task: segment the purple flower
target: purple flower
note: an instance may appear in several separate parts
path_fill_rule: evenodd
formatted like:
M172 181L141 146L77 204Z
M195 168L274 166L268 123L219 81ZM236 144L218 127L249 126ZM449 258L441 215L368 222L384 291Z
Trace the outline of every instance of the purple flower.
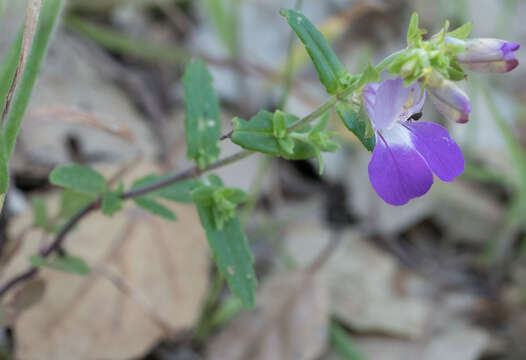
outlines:
M449 182L464 171L464 159L460 149L444 127L433 123L409 120L411 115L420 111L426 98L417 82L405 89L402 78L393 80L387 80L380 83L371 83L364 88L363 95L364 105L373 125L376 135L376 145L368 169L371 185L379 196L386 202L392 205L402 205L407 203L410 199L424 195L430 188L433 182L433 172L442 180Z
M462 44L466 46L466 51L457 55L457 60L467 68L471 70L480 72L501 73L509 72L517 67L519 63L515 56L514 52L520 48L519 44L497 39L479 38L464 41L449 37L445 40L448 42Z
M427 87L428 90L431 95L431 99L439 112L449 120L459 123L466 123L469 119L469 114L471 111L470 100L467 94L459 87L453 81L445 79L436 72L433 72L430 77Z

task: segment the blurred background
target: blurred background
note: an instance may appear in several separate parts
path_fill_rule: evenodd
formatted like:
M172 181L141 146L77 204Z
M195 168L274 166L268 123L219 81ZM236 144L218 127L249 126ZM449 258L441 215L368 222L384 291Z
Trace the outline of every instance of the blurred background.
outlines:
M446 123L431 106L424 108L424 120L444 124L461 146L468 168L453 184L436 181L429 194L402 207L387 206L372 190L367 175L368 153L333 113L331 123L343 147L335 154L324 154L325 173L319 177L315 162L285 160L256 155L217 171L227 186L242 187L249 195L249 202L239 209L254 255L259 284L256 309L248 312L233 298L213 266L203 232L192 206L171 204L180 219L175 223L153 218L132 206L111 218L96 214L85 219L69 236L65 249L85 258L94 271L88 278L47 270L3 299L1 348L3 359L304 360L469 360L526 359L526 54L524 48L517 53L521 66L505 75L469 74L463 85L472 100L471 122L464 125ZM51 216L60 217L57 190L46 180L53 167L73 161L102 170L109 178L128 182L146 173L174 171L187 168L181 77L187 61L200 57L209 66L221 104L224 134L233 129L230 120L235 116L248 119L262 109L281 109L305 117L328 98L309 59L279 12L280 7L299 8L325 35L352 74L404 47L410 13L419 12L422 26L435 34L448 18L453 28L472 20L472 37L495 37L526 45L526 0L360 0L69 0L55 32L27 114L11 166L14 185L0 227L0 282L28 266L28 256L51 239L34 225L33 205L45 203ZM0 1L0 59L4 55L24 19L26 0ZM337 237L342 242L326 259L322 249ZM223 140L221 156L233 154L237 146Z

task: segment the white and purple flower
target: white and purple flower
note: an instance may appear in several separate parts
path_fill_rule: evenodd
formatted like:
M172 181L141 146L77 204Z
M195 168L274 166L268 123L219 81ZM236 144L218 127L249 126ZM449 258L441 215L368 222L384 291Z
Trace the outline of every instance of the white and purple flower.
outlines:
M431 95L431 99L439 112L449 120L459 123L464 123L468 122L471 109L470 100L467 94L454 82L444 78L435 71L433 71L428 82L427 89Z
M402 78L387 80L380 83L370 83L363 89L363 102L376 134L376 145L368 169L371 185L379 196L386 202L392 205L403 205L413 198L424 195L430 188L433 182L433 173L443 181L450 182L464 171L464 159L460 148L450 136L447 130L438 124L427 122L415 122L410 120L411 116L421 110L425 99L425 94L417 82L405 89Z
M473 71L495 73L503 73L508 72L516 68L519 63L515 56L514 52L520 48L519 44L497 39L481 38L469 39L465 41L449 37L447 37L446 42L462 44L466 47L466 51L457 55L458 62L467 68Z

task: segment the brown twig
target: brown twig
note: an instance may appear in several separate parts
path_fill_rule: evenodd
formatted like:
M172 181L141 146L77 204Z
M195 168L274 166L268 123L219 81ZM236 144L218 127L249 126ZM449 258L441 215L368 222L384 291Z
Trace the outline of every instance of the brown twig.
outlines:
M215 162L202 169L196 166L190 168L186 170L172 175L160 180L141 187L136 188L122 194L120 198L124 200L141 196L177 182L196 177L206 172L210 171L237 161L249 156L252 152L245 150L239 152ZM39 252L41 257L48 257L53 253L61 249L67 235L80 221L83 218L93 211L101 207L102 201L100 197L87 205L77 213L64 225L51 244ZM32 267L27 270L14 277L2 286L0 288L0 298L4 296L9 290L19 283L31 278L39 272L39 267Z

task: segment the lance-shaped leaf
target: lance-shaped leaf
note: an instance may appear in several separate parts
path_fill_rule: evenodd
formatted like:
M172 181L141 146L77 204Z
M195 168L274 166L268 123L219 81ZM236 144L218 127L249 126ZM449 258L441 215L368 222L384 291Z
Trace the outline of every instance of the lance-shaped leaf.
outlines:
M205 65L201 60L195 60L187 64L183 78L185 110L185 122L187 145L187 155L189 159L195 160L200 168L204 168L208 164L216 160L219 155L218 141L220 136L220 112L218 99L212 86L212 78Z
M77 164L69 164L71 165L62 166L55 168L51 173L49 177L51 183L55 185L61 186L79 193L90 194L98 194L105 190L106 186L107 186L106 181L102 175L94 170L85 166Z
M473 23L469 22L465 24L464 24L452 31L447 33L448 36L463 40L467 39L467 37L471 34L472 28L472 24Z
M74 256L68 255L62 256L58 256L51 258L46 258L36 255L30 256L30 262L33 266L40 267L47 267L55 269L61 271L78 275L84 276L90 274L90 269L83 259Z
M169 209L163 205L152 199L147 197L139 197L133 199L136 205L148 211L153 214L164 218L172 221L176 221L176 215Z
M357 137L367 150L373 151L376 139L370 122L362 105L357 112L353 105L348 102L341 101L336 104L336 110L346 127Z
M230 289L241 301L247 307L253 308L255 300L254 295L257 283L253 267L253 257L248 245L248 241L237 216L235 213L227 219L223 218L220 228L218 228L216 204L214 200L214 195L222 184L218 177L209 177L210 186L206 185L200 188L195 189L192 193L192 198L196 204L201 223L206 232L206 235L216 263L222 275L226 278ZM240 194L232 192L231 201L242 200Z
M282 9L281 13L287 20L289 24L298 36L304 45L317 70L320 82L325 86L328 93L333 94L337 92L341 87L340 79L346 72L338 58L324 37L308 19L302 14L291 9Z
M235 126L232 136L232 141L238 145L246 149L294 160L313 158L316 155L314 149L309 145L303 142L285 137L279 139L277 136L284 132L274 128L276 123L280 128L284 126L281 122L284 120L286 127L289 127L299 119L294 115L281 113L276 115L276 122L274 122L275 114L262 110L248 121L238 118L232 120ZM298 133L304 133L311 129L310 125L300 129L293 130Z

